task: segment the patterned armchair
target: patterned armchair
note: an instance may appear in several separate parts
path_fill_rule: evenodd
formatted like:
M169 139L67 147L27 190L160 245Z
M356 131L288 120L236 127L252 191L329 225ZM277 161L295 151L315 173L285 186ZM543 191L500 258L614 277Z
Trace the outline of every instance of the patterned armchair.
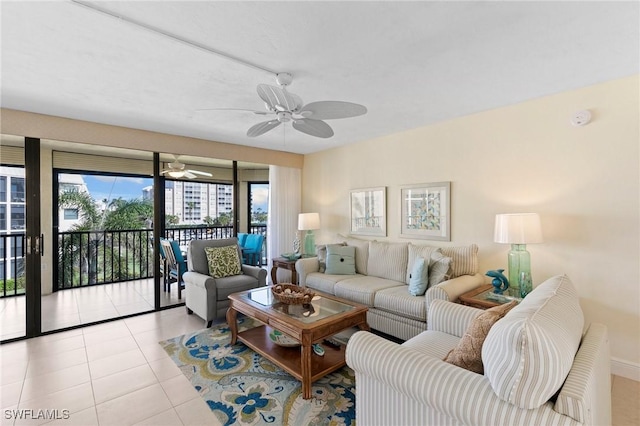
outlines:
M188 271L182 276L185 283L185 301L188 314L195 313L206 321L208 327L210 327L214 319L224 316L229 305L228 295L234 293L266 285L267 272L262 268L241 264L242 254L236 237L227 239L203 240L192 240L189 245L187 257ZM231 250L231 257L229 247L233 247L238 256ZM214 270L214 276L210 276L210 270ZM215 249L210 251L209 256L207 254L207 249ZM216 251L221 253L216 255Z

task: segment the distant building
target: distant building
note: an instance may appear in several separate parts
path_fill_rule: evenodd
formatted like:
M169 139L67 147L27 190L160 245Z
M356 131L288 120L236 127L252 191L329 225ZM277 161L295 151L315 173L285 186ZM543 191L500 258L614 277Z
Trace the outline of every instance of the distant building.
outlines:
M61 173L58 178L59 186L59 191L61 192L75 191L83 193L87 193L89 192L86 184L81 174L67 174ZM74 225L78 224L80 221L80 213L77 207L69 207L67 208L59 208L58 223L58 228L59 232L66 232Z
M215 184L186 181L166 181L165 192L165 215L176 215L179 219L179 224L199 224L204 223L206 217L215 218L221 214L231 212L233 208L233 186L226 184Z
M24 269L23 246L23 238L25 231L25 172L23 167L16 167L0 166L0 279L10 279L21 274Z
M143 188L142 189L142 196L143 200L148 200L152 201L154 197L154 195L153 186L147 186Z
M23 231L25 227L25 175L23 167L10 167L2 166L0 169L0 231L4 233L14 231Z

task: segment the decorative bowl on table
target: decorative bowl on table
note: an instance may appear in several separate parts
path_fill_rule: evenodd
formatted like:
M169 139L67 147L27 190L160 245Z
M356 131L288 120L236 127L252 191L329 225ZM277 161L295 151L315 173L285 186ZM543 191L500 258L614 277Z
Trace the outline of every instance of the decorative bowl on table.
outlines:
M301 256L301 254L299 253L284 253L280 255L285 259L290 261L299 259Z
M300 346L300 342L292 338L277 330L273 330L269 333L269 337L272 342L280 346L287 347L293 347Z
M277 284L271 287L272 294L279 302L290 305L309 304L315 295L315 293L305 287L301 287L293 284Z

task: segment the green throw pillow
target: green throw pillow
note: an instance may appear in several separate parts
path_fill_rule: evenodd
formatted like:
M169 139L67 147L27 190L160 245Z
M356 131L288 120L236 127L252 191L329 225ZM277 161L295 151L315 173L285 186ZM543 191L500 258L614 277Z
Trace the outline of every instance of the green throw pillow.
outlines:
M215 278L221 278L229 276L238 275L241 273L241 266L237 246L231 245L232 246L214 247L209 247L205 248L208 263L209 275Z
M419 257L415 260L412 271L410 275L409 290L409 294L416 296L420 296L424 295L427 289L428 283L428 265L423 257Z
M326 267L325 274L344 275L355 275L356 272L355 267L355 247L353 246L327 245L327 252Z

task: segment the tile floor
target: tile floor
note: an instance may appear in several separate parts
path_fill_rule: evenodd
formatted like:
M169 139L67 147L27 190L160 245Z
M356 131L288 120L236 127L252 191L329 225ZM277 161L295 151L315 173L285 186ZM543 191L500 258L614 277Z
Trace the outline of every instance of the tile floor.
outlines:
M83 425L213 425L218 423L206 404L160 346L159 341L204 328L204 321L194 315L186 315L184 306L163 311L12 343L0 346L0 389L1 425L44 424L48 421L6 419L6 410L21 409L47 409L69 410L70 419L54 421L48 424Z
M204 322L195 315L187 316L183 306L167 310L0 346L0 425L34 425L38 424L63 425L210 425L220 424L204 402L157 342L203 328ZM614 376L612 382L613 424L617 426L640 425L640 382ZM52 421L7 419L6 411L19 408L69 410L70 419Z
M76 288L56 292L42 296L41 302L42 322L42 330L45 332L122 316L154 310L154 282L152 278L118 283ZM0 340L4 340L25 335L25 317L26 313L24 296L0 298ZM170 292L161 291L161 307L169 306L185 302L178 299L177 283L171 283Z

